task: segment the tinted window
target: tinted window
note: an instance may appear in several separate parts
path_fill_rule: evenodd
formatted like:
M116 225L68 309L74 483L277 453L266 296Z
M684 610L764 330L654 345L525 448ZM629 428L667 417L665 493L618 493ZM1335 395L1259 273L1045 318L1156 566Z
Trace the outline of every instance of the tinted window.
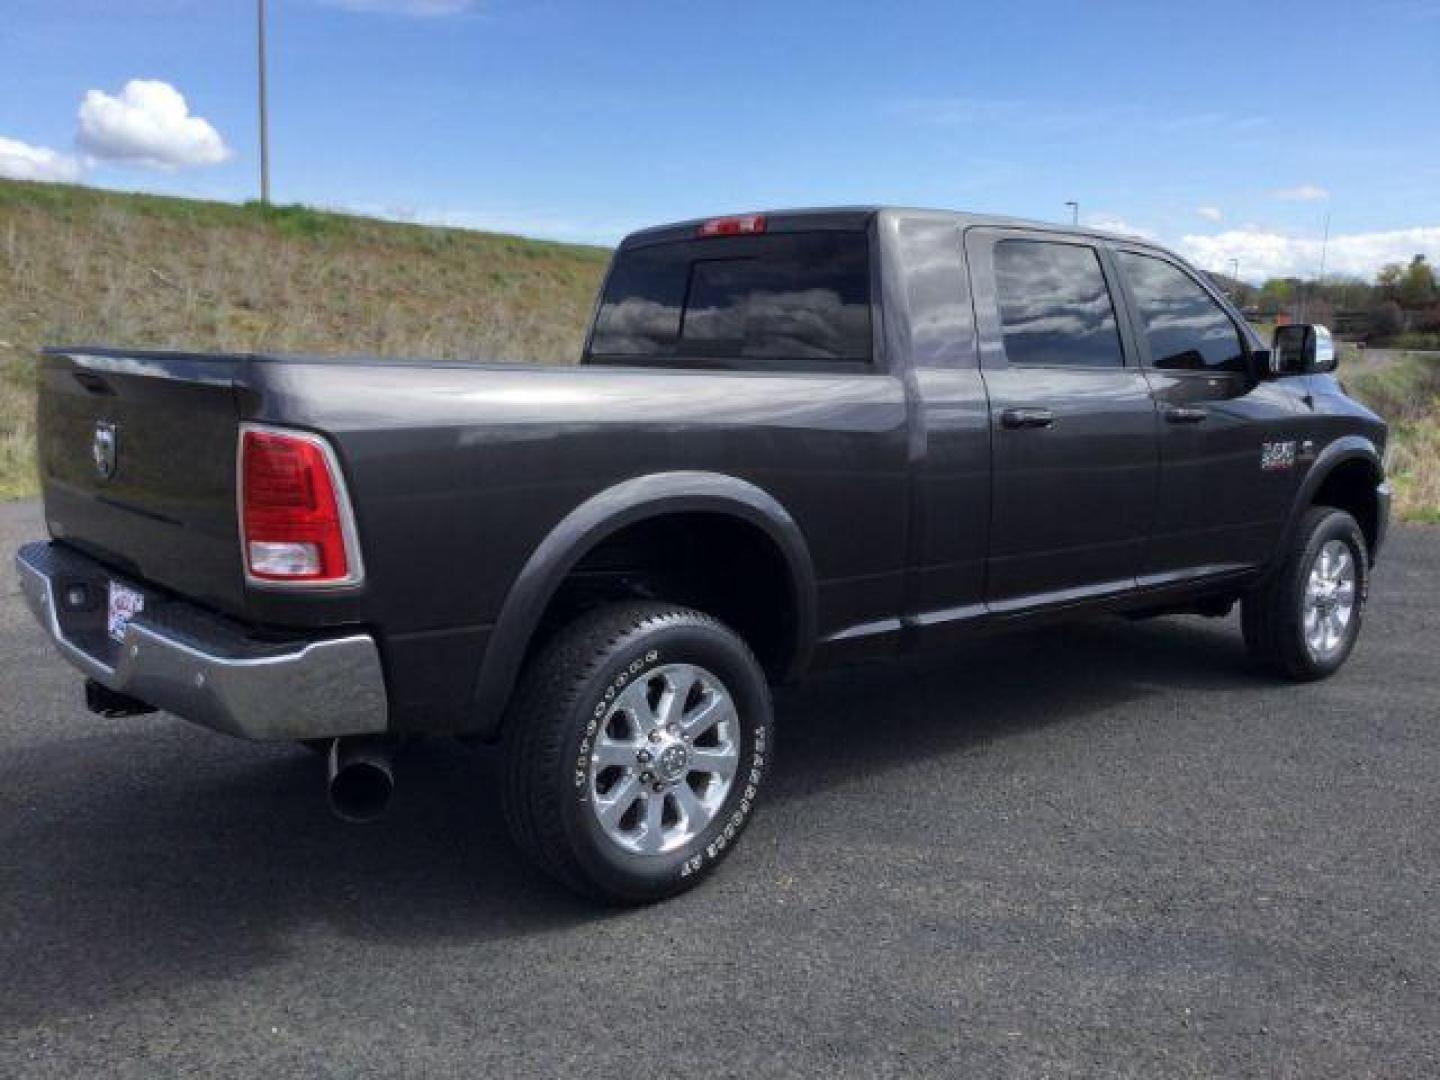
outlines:
M953 219L901 218L895 234L900 253L899 264L903 276L910 322L910 356L916 367L974 367L975 347L973 313L961 253L960 230Z
M1021 365L1119 366L1123 360L1115 313L1096 251L1086 246L1045 242L1006 240L995 244L994 263L1005 351L1009 363Z
M1189 276L1171 264L1160 259L1128 252L1117 252L1117 259L1136 298L1149 346L1152 366L1163 369L1244 371L1245 351L1236 328L1220 306Z
M618 253L598 314L590 351L592 356L624 358L659 357L693 358L724 357L779 360L868 361L871 355L869 264L867 237L862 233L820 232L695 240L644 247Z

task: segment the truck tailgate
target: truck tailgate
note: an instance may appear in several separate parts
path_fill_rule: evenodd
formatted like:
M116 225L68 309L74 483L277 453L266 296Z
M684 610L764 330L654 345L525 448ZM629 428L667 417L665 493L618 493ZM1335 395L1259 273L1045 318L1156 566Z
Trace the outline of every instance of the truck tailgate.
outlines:
M123 574L174 590L225 611L243 611L244 592L237 524L235 468L238 424L236 379L247 361L241 356L198 356L175 353L123 353L107 350L57 350L46 352L41 365L39 395L39 456L47 524L53 536L113 566Z

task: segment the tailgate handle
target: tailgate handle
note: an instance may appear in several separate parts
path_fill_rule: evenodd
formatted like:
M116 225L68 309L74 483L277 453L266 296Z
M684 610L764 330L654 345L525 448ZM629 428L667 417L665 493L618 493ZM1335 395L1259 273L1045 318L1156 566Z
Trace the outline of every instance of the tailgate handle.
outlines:
M92 372L84 370L73 370L72 374L76 381L86 390L92 393L99 394L112 395L115 391L104 378Z
M1206 409L1202 407L1168 406L1164 412L1164 417L1167 422L1175 424L1194 423L1204 422L1208 414Z
M1008 429L1037 428L1048 428L1053 426L1055 419L1055 413L1047 408L1010 408L1002 411L1000 419L1002 426Z

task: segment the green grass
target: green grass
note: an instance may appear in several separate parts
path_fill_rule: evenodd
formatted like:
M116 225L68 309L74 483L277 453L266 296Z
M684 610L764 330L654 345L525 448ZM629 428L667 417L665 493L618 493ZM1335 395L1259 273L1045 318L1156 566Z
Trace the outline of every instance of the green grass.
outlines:
M43 344L96 342L125 347L265 351L570 362L577 357L608 251L504 235L392 222L298 206L243 205L103 191L84 187L0 181L0 499L34 494L36 487L33 432L35 355Z

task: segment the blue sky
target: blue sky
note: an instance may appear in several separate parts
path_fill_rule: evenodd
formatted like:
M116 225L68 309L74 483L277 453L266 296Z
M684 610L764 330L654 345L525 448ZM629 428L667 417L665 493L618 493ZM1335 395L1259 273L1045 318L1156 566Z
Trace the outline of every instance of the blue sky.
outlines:
M275 199L583 241L611 242L628 229L662 220L770 206L883 202L973 209L1060 220L1073 198L1087 221L1154 234L1216 270L1238 257L1244 277L1317 270L1323 223L1330 217L1329 269L1361 272L1421 250L1440 262L1440 0L1379 0L1366 4L958 2L847 3L842 0L612 2L600 0L270 0L273 178ZM253 198L257 187L253 0L5 0L0 53L0 172L224 199Z

